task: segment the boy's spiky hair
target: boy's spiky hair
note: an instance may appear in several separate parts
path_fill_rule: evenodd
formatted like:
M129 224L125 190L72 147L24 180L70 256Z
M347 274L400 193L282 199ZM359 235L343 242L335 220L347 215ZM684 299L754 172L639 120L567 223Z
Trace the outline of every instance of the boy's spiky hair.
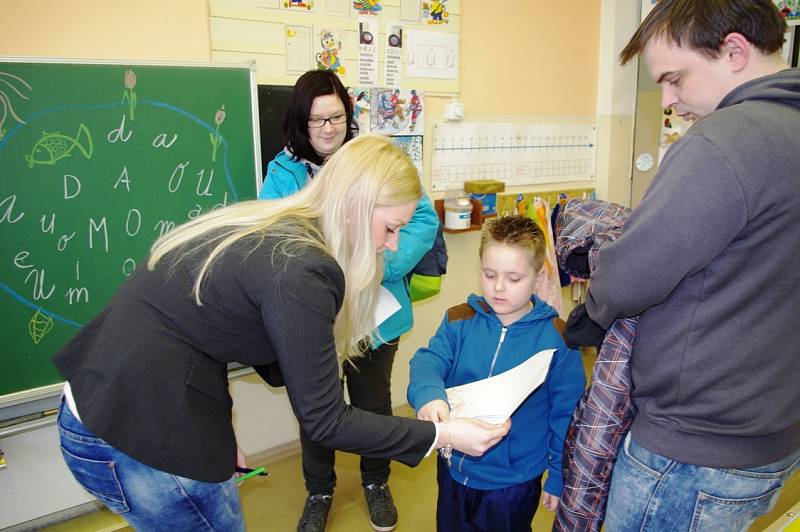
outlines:
M537 223L529 218L516 215L510 215L496 218L492 218L486 221L482 233L479 254L481 259L486 248L493 244L500 244L519 248L528 258L536 271L542 268L545 261L546 249L546 238L542 230Z

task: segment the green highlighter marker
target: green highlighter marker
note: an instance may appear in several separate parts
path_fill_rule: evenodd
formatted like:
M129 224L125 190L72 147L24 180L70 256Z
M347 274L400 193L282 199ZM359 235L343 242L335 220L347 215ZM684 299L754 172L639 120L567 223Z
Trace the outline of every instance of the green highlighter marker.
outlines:
M237 467L235 471L245 474L237 478L237 482L240 483L254 476L269 476L269 473L265 471L265 467L264 466L255 469L241 468Z

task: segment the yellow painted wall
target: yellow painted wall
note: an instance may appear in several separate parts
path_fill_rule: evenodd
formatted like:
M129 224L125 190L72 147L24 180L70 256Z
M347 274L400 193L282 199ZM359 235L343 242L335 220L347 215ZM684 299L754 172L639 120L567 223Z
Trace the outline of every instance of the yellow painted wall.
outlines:
M204 0L173 0L165 1L145 0L130 2L83 0L68 2L52 0L3 0L0 4L0 19L2 26L0 33L0 55L75 58L202 61L210 58L208 3Z
M465 0L462 5L460 56L461 60L461 95L469 120L473 117L487 118L499 115L566 115L577 116L594 115L596 104L600 0L586 0L576 3L547 0L527 0L520 2L492 2Z

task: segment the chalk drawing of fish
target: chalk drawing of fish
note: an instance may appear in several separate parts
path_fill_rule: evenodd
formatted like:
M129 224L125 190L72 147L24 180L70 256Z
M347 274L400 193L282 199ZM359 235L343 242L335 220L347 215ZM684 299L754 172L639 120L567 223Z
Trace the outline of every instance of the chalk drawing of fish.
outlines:
M43 132L41 137L32 148L30 155L24 155L30 169L36 164L47 165L55 165L56 162L66 157L70 156L71 152L76 148L81 151L87 159L91 159L93 151L93 144L91 135L87 127L82 122L74 139L60 132ZM82 136L85 138L82 143Z

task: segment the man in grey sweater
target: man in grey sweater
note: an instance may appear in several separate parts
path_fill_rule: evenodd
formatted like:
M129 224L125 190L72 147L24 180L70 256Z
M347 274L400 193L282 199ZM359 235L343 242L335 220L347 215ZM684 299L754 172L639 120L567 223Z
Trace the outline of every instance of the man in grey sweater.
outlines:
M616 318L640 316L631 361L632 397L637 413L613 471L606 522L608 532L635 530L743 530L776 503L782 485L797 467L800 445L800 264L800 71L789 69L781 53L786 25L771 0L660 0L621 53L622 64L642 53L650 76L662 87L662 105L696 122L682 138L671 146L642 201L625 223L620 238L600 248L584 312L599 329L607 329Z

